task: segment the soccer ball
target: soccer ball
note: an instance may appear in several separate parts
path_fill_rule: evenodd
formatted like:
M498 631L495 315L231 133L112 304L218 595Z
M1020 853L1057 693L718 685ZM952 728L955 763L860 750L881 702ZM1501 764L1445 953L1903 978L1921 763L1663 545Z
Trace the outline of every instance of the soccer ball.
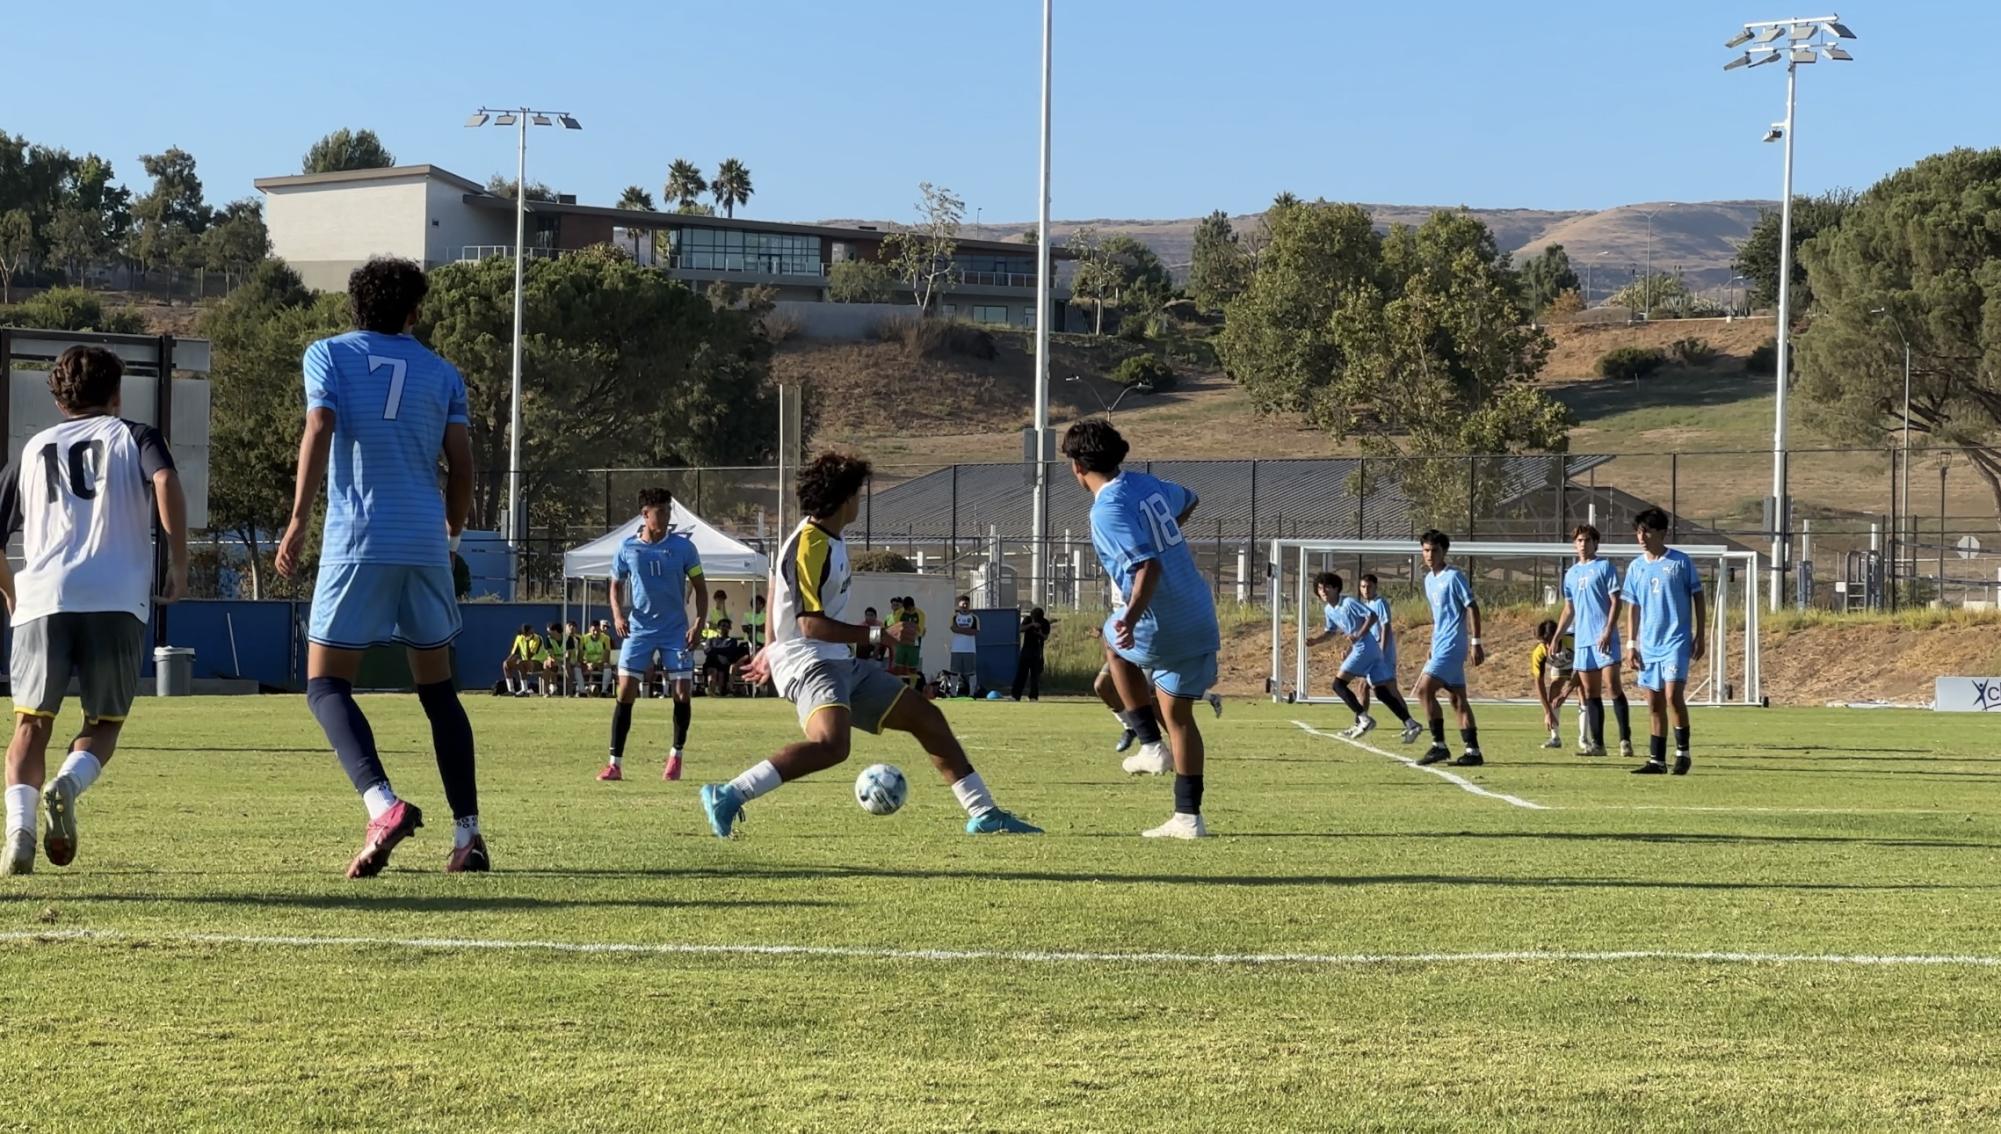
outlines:
M998 701L1004 698L999 690L989 690L985 698L990 701Z
M895 765L875 764L864 769L857 778L855 785L856 801L863 810L876 815L891 815L902 807L908 795L908 783L903 773Z

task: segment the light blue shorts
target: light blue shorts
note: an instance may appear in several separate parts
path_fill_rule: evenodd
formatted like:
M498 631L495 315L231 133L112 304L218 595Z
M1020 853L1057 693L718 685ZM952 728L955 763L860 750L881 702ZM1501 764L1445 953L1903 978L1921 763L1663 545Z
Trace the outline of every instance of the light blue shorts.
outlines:
M398 644L417 649L433 649L448 645L459 635L462 625L450 566L359 563L333 563L320 566L312 601L308 639L313 643L334 648L359 650L378 645Z
M1574 648L1573 667L1574 672L1594 672L1619 664L1621 660L1621 645L1619 636L1615 634L1611 640L1610 651L1600 652L1594 643L1590 645L1579 644Z
M1185 700L1198 700L1204 697L1215 683L1218 675L1217 654L1213 652L1171 659L1160 659L1136 650L1114 649L1120 657L1146 671L1149 679L1156 688L1172 697Z
M620 647L618 665L620 674L643 678L657 658L660 666L671 681L692 679L694 668L692 654L685 647L685 635L639 634L627 637Z
M1468 656L1463 650L1444 655L1434 655L1428 660L1423 669L1424 674L1449 687L1463 688L1467 685L1465 673Z
M1652 655L1642 650L1638 683L1642 688L1652 691L1664 691L1668 682L1687 682L1691 661L1692 648L1690 644L1684 643Z
M1394 669L1383 655L1379 647L1370 643L1355 645L1340 665L1339 674L1343 676L1361 677L1371 685L1386 684L1395 680Z

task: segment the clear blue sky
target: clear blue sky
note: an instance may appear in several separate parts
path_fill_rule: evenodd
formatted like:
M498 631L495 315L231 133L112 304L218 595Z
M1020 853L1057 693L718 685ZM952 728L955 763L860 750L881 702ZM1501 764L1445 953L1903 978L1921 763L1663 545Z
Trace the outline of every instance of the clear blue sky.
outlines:
M339 125L375 128L402 162L431 162L476 179L513 167L512 132L461 126L478 102L527 103L574 111L585 132L531 131L530 177L606 205L630 182L658 192L669 159L743 159L758 189L747 216L906 218L920 179L952 186L990 222L1033 217L1040 19L1035 0L944 5L930 0L772 0L655 4L494 0L357 0L335 5L113 2L12 4L6 31L18 50L0 127L42 142L105 154L128 183L139 178L137 155L177 144L195 154L211 202L252 195L253 177L294 172L312 140ZM1163 217L1259 209L1275 192L1384 203L1587 209L1643 201L1777 197L1780 155L1757 139L1783 112L1783 68L1723 73L1724 40L1742 20L1826 14L1831 8L1737 0L1467 2L1463 0L1057 0L1053 212L1058 218ZM1874 0L1839 7L1859 35L1853 63L1801 67L1798 190L1862 186L1938 149L2001 144L1991 44L2001 43L2001 5L1988 0Z

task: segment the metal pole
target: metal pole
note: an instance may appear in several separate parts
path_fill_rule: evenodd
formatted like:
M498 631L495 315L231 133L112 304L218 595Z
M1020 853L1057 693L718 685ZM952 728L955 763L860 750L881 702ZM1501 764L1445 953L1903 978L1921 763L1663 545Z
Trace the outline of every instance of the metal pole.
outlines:
M1902 438L1901 505L1899 510L1901 515L1908 515L1910 507L1909 490L1909 454L1911 386L1911 347L1899 324L1900 338L1904 338L1904 396Z
M1787 391L1789 371L1791 236L1797 64L1788 63L1786 116L1784 122L1784 145L1776 349L1775 423L1773 453L1773 525L1771 551L1772 558L1768 605L1773 612L1779 611L1787 560Z
M1937 601L1939 609L1945 609L1947 522L1947 497L1946 493L1948 466L1941 462L1940 469L1940 491L1938 565Z
M1031 585L1034 605L1045 605L1046 542L1048 519L1048 497L1049 363L1049 326L1051 315L1050 156L1051 50L1053 0L1044 0L1042 24L1041 91L1038 200L1037 305L1035 348L1035 465L1031 547Z
M513 573L518 585L522 566L520 543L527 529L521 510L521 465L524 327L525 230L525 160L528 113L524 107L518 114L517 180L515 185L516 217L509 451L508 512L510 529L509 544L514 560Z

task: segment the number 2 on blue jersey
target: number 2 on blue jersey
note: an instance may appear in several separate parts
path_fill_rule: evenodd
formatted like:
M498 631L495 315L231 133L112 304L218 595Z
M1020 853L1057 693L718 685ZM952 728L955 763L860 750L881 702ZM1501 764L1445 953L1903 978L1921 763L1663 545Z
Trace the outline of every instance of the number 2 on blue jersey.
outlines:
M1162 495L1155 493L1141 501L1140 507L1150 526L1158 549L1164 551L1183 542L1183 536L1177 520L1168 507Z
M398 358L374 355L368 355L369 370L372 373L386 365L391 369L391 379L383 413L384 420L394 420L397 416L404 387L407 365L406 361Z

